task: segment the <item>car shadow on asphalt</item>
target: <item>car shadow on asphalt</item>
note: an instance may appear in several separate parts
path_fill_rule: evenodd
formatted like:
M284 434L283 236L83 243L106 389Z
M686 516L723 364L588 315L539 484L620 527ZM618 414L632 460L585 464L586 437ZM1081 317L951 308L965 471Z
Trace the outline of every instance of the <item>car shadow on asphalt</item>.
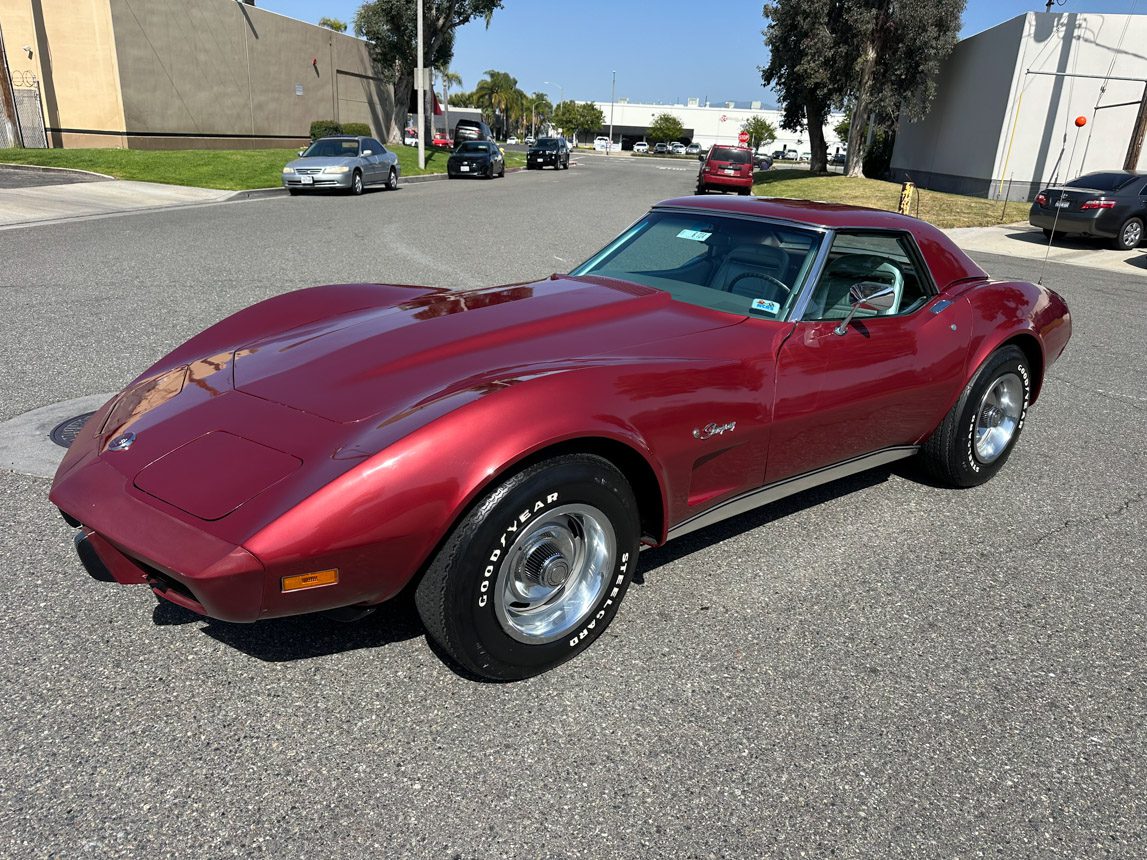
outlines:
M404 594L379 606L373 613L358 621L344 622L321 615L310 615L265 620L252 624L229 623L207 618L170 603L159 603L153 612L153 623L160 625L202 623L201 632L219 642L261 661L275 663L313 659L361 649L373 649L423 636L425 631L411 599Z

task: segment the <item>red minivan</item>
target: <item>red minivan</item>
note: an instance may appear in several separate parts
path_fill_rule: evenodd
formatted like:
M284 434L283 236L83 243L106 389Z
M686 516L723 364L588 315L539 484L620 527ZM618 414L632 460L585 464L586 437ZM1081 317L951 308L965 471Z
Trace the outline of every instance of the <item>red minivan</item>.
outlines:
M753 151L747 147L713 146L706 155L699 156L702 162L696 189L698 194L703 194L710 190L735 191L742 195L750 195L753 183Z

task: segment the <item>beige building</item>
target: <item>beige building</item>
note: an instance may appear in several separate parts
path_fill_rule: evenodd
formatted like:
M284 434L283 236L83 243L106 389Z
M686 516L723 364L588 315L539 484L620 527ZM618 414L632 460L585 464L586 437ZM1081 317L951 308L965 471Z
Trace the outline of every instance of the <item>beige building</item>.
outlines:
M309 139L310 122L323 119L369 124L374 135L385 139L393 109L393 89L375 74L365 41L232 0L0 0L0 26L13 82L18 89L38 89L49 145L66 147L201 148L294 147Z

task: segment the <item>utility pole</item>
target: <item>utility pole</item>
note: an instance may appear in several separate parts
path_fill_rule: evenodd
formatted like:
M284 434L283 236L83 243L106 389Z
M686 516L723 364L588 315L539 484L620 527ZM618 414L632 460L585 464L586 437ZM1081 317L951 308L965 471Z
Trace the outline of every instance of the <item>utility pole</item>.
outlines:
M1143 96L1140 101L1137 115L1123 167L1126 170L1137 170L1141 151L1147 129L1147 84L1145 84Z
M5 141L10 141L16 143L23 149L24 143L16 112L13 86L5 48L2 28L0 28L0 136Z
M420 170L425 170L425 162L424 119L425 109L424 105L426 77L423 61L423 0L417 0L417 55L418 59L416 73L417 99L417 116L418 128L417 132L418 160Z

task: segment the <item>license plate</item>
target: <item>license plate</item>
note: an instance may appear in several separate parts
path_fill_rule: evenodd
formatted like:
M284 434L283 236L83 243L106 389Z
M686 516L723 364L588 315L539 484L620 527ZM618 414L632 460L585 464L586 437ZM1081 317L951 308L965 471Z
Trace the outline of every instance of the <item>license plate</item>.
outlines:
M733 175L737 172L734 169L730 168L725 168L723 172L727 175Z
M302 175L300 179L301 184L308 185L313 184L314 180L313 176L307 175Z
M1060 200L1055 202L1055 206L1058 208L1070 208L1071 202L1067 200Z
M460 172L469 172L470 169L468 165L461 165L459 168Z

